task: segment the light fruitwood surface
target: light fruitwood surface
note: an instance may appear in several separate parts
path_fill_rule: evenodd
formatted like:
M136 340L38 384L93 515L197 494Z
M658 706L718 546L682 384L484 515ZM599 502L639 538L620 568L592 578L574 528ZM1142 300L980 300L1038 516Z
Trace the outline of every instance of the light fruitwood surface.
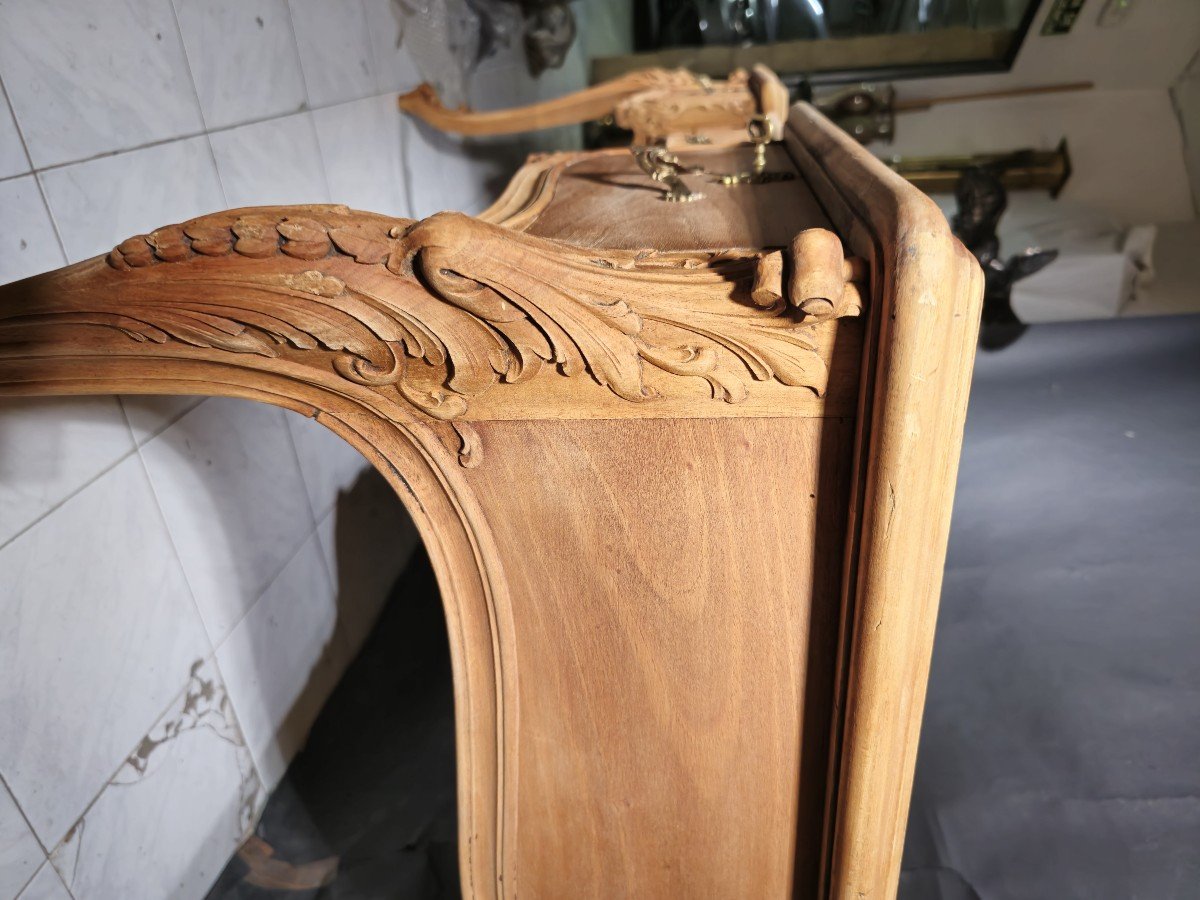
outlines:
M839 582L853 432L852 419L753 419L494 423L480 425L481 438L498 462L472 471L471 481L496 512L493 533L502 556L539 562L512 568L509 578L520 715L511 750L520 765L516 783L516 891L524 897L786 897L794 878L808 896L815 892L823 815Z
M399 109L441 130L474 136L526 132L610 117L618 125L632 132L635 145L699 138L716 146L744 141L747 121L754 114L763 114L780 126L787 115L788 91L772 70L755 64L750 71L734 70L725 81L699 77L686 70L651 68L628 73L570 94L522 107L485 111L446 108L431 85L425 83L398 98Z
M627 151L603 151L565 162L557 177L553 198L524 229L529 234L557 238L582 247L633 250L651 248L660 251L711 250L786 247L795 234L807 228L830 227L828 219L803 179L756 185L720 186L710 174L683 175L689 187L704 194L703 200L689 203L663 203L661 187L648 179ZM734 148L681 150L676 153L682 165L703 167L706 173L734 173L750 169L753 153L747 146ZM768 147L768 170L795 173L796 167L782 145Z
M274 403L312 416L360 449L391 483L416 520L440 581L455 671L461 875L466 897L889 897L896 887L981 291L980 274L934 207L807 106L795 106L770 160L801 177L766 189L711 188L717 199L670 205L628 182L614 155L562 154L530 161L493 208L478 218L443 213L415 223L327 205L225 211L128 239L106 256L0 288L0 392L18 395L122 392L220 394Z

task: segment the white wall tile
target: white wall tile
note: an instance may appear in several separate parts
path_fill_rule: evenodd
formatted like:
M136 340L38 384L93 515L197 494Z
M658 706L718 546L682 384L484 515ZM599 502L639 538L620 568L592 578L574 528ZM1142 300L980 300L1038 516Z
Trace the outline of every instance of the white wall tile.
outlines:
M209 647L140 460L132 454L0 551L0 572L5 573L0 620L0 684L5 685L5 725L0 731L0 771L44 846L54 846L179 688L189 661L205 656Z
M217 651L217 660L259 772L269 790L275 787L295 753L300 749L319 711L338 681L346 661L342 648L334 638L337 614L335 601L316 536L311 536Z
M414 217L423 218L441 210L474 211L480 209L487 194L486 185L491 169L486 162L472 158L472 148L457 137L445 134L422 122L409 119L403 131L409 170L410 202Z
M53 398L5 398L0 401L0 546L133 450L133 441L116 400L110 396Z
M320 520L317 532L335 588L339 613L338 629L348 660L356 656L383 608L397 579L408 564L420 540L415 525L395 492L375 470L367 469L349 490L342 493L336 506Z
M192 591L213 645L219 645L315 527L282 410L255 402L212 397L140 448Z
M41 0L0 4L0 72L35 166L41 168L202 131L202 122L170 0Z
M356 208L403 218L410 216L405 180L401 129L405 127L393 93L315 110L313 114L332 200Z
M205 397L184 395L124 395L120 400L136 442L139 446L154 437L204 401Z
M8 791L0 784L0 897L15 897L31 878L45 858L45 854Z
M20 894L16 900L72 900L71 896L63 884L51 863L45 862L25 889Z
M329 203L329 195L311 115L307 112L213 133L211 140L226 198L231 207L317 203Z
M332 508L340 492L349 489L369 464L365 457L339 436L315 420L293 413L287 413L286 418L296 449L301 471L315 517L319 520Z
M176 0L179 23L205 122L209 129L221 128L303 109L307 101L302 73L286 0Z
M315 108L370 96L377 91L366 18L361 2L350 0L335 3L328 0L289 0L297 40L310 103Z
M226 207L206 137L200 137L159 145L43 172L41 177L51 211L62 236L70 262L107 252L126 238Z
M371 43L372 59L378 91L392 93L409 90L421 83L422 79L412 59L405 38L405 17L400 4L392 0L363 0L364 9Z
M0 285L56 268L64 264L65 259L44 200L33 175L0 181Z
M6 93L0 83L0 179L29 172L31 167L8 103Z
M145 897L202 898L251 827L264 794L223 683L211 662L198 662L185 689L118 770L65 840L51 854L52 861L76 900Z

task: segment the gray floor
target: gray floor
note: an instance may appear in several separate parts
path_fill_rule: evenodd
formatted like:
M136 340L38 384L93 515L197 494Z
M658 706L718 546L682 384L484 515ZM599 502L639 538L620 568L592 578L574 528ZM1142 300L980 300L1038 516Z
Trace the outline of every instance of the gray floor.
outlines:
M1035 326L1012 347L977 360L901 887L901 900L1200 898L1200 316ZM434 898L456 896L451 699L445 641L432 576L422 556L401 582L373 637L322 714L310 741L271 800L259 831L285 858L299 863L334 852L343 858L337 881L318 895L270 892L245 884L235 859L210 897Z
M1042 898L1200 898L1200 316L1035 326L1011 348L977 359L907 843L901 897L907 900Z

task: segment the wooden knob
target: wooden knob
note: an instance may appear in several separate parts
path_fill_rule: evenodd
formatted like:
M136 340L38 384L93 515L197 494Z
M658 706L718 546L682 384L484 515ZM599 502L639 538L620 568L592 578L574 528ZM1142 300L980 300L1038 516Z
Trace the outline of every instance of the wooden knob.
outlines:
M846 282L843 247L836 234L824 228L812 228L799 233L791 242L791 267L788 296L791 303L813 318L826 318L835 315L843 296Z

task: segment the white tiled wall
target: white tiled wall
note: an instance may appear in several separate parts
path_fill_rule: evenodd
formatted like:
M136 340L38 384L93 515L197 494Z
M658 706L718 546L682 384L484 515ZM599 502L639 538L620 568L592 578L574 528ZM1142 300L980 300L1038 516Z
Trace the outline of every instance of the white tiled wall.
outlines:
M415 542L411 521L359 455L313 421L271 407L233 400L170 396L0 400L0 900L202 897L253 821L340 675L361 645ZM399 216L482 207L532 140L472 147L400 119L394 95L421 80L400 38L405 4L379 0L0 0L0 284L104 252L126 237L213 210L239 205L334 201ZM471 96L479 105L507 105L581 86L584 66L575 53L566 72L534 85L514 48L483 64Z

